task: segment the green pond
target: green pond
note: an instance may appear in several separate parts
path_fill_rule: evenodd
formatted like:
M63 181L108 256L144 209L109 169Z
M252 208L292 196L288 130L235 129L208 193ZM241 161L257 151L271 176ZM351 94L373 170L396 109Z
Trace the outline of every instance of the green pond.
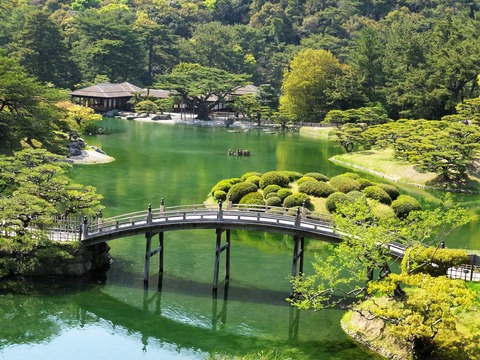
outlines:
M341 330L339 322L344 312L338 308L319 312L294 310L284 301L289 293L288 275L291 268L293 245L290 237L257 232L233 231L232 235L231 280L227 288L222 281L216 296L212 295L215 236L214 230L191 230L165 233L165 274L160 278L157 271L158 257L152 258L148 290L143 285L145 238L141 236L120 239L110 242L113 261L108 272L83 279L49 279L8 282L0 285L0 359L212 359L218 354L239 355L273 352L280 359L376 359L375 355L354 344ZM248 171L291 170L302 172L318 171L331 176L348 171L331 163L328 159L343 150L335 144L290 132L271 134L260 131L232 133L223 128L208 128L111 119L104 119L102 126L107 134L85 138L89 144L98 146L116 159L112 164L76 165L71 172L76 182L95 186L104 197L105 217L159 206L162 197L168 206L202 203L213 185L222 178L238 177ZM474 222L457 232L447 241L447 246L480 249L480 242L476 238L478 223ZM436 204L441 194L413 188L401 188L426 203ZM321 241L307 241L306 273L310 272L314 251L323 251ZM475 213L479 212L476 196L456 195L455 200L466 205ZM227 156L228 148L251 150L251 157Z

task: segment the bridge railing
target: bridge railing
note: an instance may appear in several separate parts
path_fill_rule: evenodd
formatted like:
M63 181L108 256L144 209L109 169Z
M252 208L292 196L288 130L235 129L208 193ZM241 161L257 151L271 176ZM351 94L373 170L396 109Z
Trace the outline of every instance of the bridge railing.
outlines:
M154 222L165 221L181 221L193 216L199 221L206 220L212 221L212 215L221 220L224 214L251 215L252 213L263 214L263 218L268 217L273 219L291 221L294 216L298 217L297 221L312 221L318 224L319 222L327 226L331 226L332 222L330 218L324 215L316 213L310 213L306 207L289 208L249 204L245 205L228 202L216 204L200 204L173 206L166 208L163 204L158 208L152 209L149 205L148 209L107 218L99 217L97 222L91 222L84 224L83 231L86 234L91 234L108 231L114 231L122 227L133 226L144 226Z

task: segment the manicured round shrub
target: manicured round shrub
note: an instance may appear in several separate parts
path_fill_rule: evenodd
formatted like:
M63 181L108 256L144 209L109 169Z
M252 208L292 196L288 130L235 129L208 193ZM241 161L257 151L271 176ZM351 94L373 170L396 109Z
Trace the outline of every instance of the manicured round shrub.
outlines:
M360 175L359 175L355 173L348 172L340 175L341 176L343 176L348 177L352 179L356 180L360 178Z
M304 174L304 177L311 177L317 180L318 181L326 182L329 181L329 178L326 176L320 173L316 172L312 172Z
M362 190L362 191L368 198L376 200L384 204L389 205L392 203L392 200L386 191L385 191L381 188L377 186L369 186Z
M339 192L345 193L345 194L352 191L356 191L360 190L360 184L355 180L347 176L339 175L341 176L336 176L330 179L330 185L331 185Z
M275 192L271 192L269 193L265 196L263 197L266 199L268 199L272 197L278 197L277 193Z
M305 204L308 208L310 205L310 198L307 194L299 192L293 194L286 197L283 202L283 206L288 208L301 206L305 203Z
M420 204L417 200L410 196L406 195L400 195L396 200L392 202L391 206L395 213L397 217L401 219L406 218L411 211L421 210Z
M386 192L387 192L392 200L396 200L400 194L398 189L394 186L389 184L384 184L380 183L375 185L381 188Z
M279 197L275 195L276 196L274 196L267 198L265 202L267 206L282 206L282 201Z
M365 195L365 194L360 191L353 191L346 194L347 198L351 201L350 202L354 203L360 200L360 199L365 203L367 203L367 199Z
M275 193L282 188L281 187L281 186L274 184L273 185L269 185L264 188L263 190L263 194L266 199L269 193Z
M374 184L369 180L362 178L357 179L356 180L360 185L360 189L362 190L367 187L369 186L373 186Z
M256 192L258 189L256 185L251 183L243 182L239 182L241 183L234 184L230 189L227 195L229 197L231 197L232 202L235 203L239 203L240 200L246 195L253 192Z
M339 204L349 203L350 201L346 194L342 192L335 192L328 196L326 200L325 205L327 209L330 213L333 213L337 211L337 208Z
M240 178L231 178L229 179L225 179L221 180L215 185L214 185L210 191L213 197L215 191L217 190L221 190L227 192L230 190L231 186L242 181Z
M299 191L307 194L312 196L325 198L329 196L331 194L335 192L335 189L329 184L324 182L320 182L316 180L312 181L306 181L299 185Z
M239 203L240 204L244 204L263 205L266 203L265 202L262 195L258 192L253 192L249 193L243 197L241 199Z
M282 174L288 177L289 181L289 182L293 182L298 179L304 176L300 173L299 172L291 171L281 171Z
M255 184L258 188L259 186L260 176L254 175L253 175L249 177L244 181L248 183L252 183Z
M275 184L280 186L281 187L287 187L289 183L290 182L288 177L281 172L277 171L271 171L262 175L260 179L260 188L263 189L269 185Z
M372 212L375 217L379 219L390 219L395 218L396 215L391 207L385 204L380 203L376 203L372 208Z
M317 180L312 177L306 177L304 176L297 180L297 185L300 185L305 182L317 182Z
M225 191L221 190L216 190L213 195L214 199L217 201L221 200L224 201L225 201L227 197L227 193Z
M277 195L282 201L283 202L285 198L293 194L293 193L290 189L284 188L282 188L277 191Z
M248 172L246 173L241 176L241 180L244 181L248 178L252 176L260 176L258 177L262 176L262 173L258 172Z

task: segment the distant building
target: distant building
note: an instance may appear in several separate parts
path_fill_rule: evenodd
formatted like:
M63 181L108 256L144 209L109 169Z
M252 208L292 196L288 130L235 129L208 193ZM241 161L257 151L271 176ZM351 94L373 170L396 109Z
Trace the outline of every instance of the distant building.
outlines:
M160 99L169 97L171 92L167 90L155 89L143 89L128 82L121 83L102 83L76 90L70 93L73 102L83 106L89 107L99 112L105 112L111 110L133 110L133 105L130 101L133 97L137 96L142 98L147 97ZM253 85L247 85L236 90L233 95L239 96L250 93L255 95L258 89ZM217 109L223 108L226 104L220 104ZM217 98L212 96L210 101L216 101ZM227 98L224 103L230 102L232 98Z

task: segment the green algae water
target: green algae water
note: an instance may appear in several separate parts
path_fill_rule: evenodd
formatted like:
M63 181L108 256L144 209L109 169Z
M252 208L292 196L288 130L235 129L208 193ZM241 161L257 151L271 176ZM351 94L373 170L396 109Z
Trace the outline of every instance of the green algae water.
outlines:
M232 231L231 278L228 287L221 283L217 295L212 297L212 286L215 249L215 232L211 230L165 232L165 272L161 278L156 270L158 257L152 258L148 289L143 286L145 238L139 235L110 242L113 261L108 272L84 279L44 279L40 281L19 281L0 284L0 359L210 359L223 355L235 356L273 352L277 359L373 359L377 357L353 343L342 331L339 324L343 311L334 309L317 312L292 309L285 300L289 293L288 275L291 269L293 247L290 237L256 232ZM104 197L105 217L159 206L162 197L166 206L202 203L213 185L222 178L238 177L248 171L291 170L302 172L319 171L330 177L347 171L327 160L343 150L335 144L290 133L269 134L259 131L233 133L221 128L205 128L111 119L105 119L102 126L107 134L85 138L89 144L98 146L116 159L113 163L75 166L71 173L76 182L95 186ZM455 234L458 247L480 248L472 235L477 230L475 224ZM322 250L321 242L307 241L306 273L311 272L309 264L313 259L313 252ZM229 148L251 150L251 157L235 157L226 155ZM434 200L439 195L407 188L414 196ZM471 198L458 196L458 200L470 204L473 212L477 210Z

